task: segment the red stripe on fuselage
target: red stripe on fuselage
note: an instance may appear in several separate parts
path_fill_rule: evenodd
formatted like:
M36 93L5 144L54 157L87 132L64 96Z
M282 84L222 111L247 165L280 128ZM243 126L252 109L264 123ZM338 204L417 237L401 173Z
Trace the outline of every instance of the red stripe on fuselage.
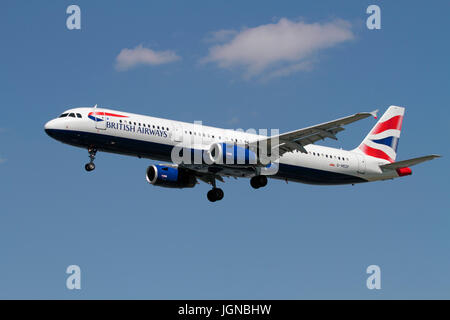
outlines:
M386 153L381 150L372 148L368 146L365 144L361 144L359 148L367 155L387 160L390 162L394 162L394 160L389 157Z
M128 116L121 115L105 112L92 112L88 114L91 115L100 115L111 116L115 117L128 118Z
M106 116L111 116L115 117L128 118L128 116L121 115L109 113L105 113Z
M402 124L403 116L399 115L395 116L390 119L383 122L377 124L376 127L372 130L371 134L375 134L383 132L390 129L401 130Z

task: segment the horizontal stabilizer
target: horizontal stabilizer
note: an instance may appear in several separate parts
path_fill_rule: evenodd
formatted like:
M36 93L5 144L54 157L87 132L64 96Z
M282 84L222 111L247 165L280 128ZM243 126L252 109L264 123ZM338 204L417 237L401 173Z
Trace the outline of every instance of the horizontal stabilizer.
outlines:
M424 156L416 158L400 161L387 164L379 166L381 167L379 168L386 169L390 169L394 170L396 169L403 168L411 166L440 157L440 155L427 155L429 156Z

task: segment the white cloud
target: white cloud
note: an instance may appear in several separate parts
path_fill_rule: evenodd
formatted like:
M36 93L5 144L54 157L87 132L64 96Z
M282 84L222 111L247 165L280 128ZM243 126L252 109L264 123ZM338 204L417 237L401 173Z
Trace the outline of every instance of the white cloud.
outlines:
M206 42L224 42L229 40L239 32L235 30L231 30L223 29L214 32L210 32L205 39Z
M132 49L123 48L119 54L116 58L116 69L119 71L125 71L136 66L141 65L151 65L151 66L164 64L173 62L181 59L175 52L170 50L162 51L156 51L139 45Z
M268 72L268 74L263 76L263 80L266 81L275 78L280 77L284 77L296 72L303 71L308 71L312 69L313 64L313 60L307 60L294 64L290 64L286 66L282 67L279 68L272 71Z
M241 67L245 70L244 77L248 79L269 72L268 78L286 75L310 68L315 54L321 50L332 47L340 43L354 39L350 23L343 20L336 20L325 23L309 23L291 21L282 17L278 22L245 29L235 33L229 41L209 47L209 55L201 61L215 63L221 68ZM220 30L219 37L223 34L225 30ZM231 34L228 30L227 36Z

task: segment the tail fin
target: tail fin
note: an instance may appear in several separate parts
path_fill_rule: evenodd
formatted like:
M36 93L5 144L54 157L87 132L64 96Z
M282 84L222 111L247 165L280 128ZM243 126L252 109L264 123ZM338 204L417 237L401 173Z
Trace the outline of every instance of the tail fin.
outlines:
M355 151L357 150L367 155L386 160L390 162L394 162L396 158L398 144L400 136L405 108L397 106L390 106L370 132Z

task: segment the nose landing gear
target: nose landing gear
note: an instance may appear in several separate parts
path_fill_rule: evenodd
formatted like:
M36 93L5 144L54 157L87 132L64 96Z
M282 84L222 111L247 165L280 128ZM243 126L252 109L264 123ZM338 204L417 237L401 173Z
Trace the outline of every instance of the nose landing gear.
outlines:
M85 165L85 170L89 172L94 170L95 169L95 165L94 162L97 150L94 148L89 148L88 150L89 154L90 162Z
M95 168L95 164L93 163L87 163L85 166L85 170L89 172L94 170Z

